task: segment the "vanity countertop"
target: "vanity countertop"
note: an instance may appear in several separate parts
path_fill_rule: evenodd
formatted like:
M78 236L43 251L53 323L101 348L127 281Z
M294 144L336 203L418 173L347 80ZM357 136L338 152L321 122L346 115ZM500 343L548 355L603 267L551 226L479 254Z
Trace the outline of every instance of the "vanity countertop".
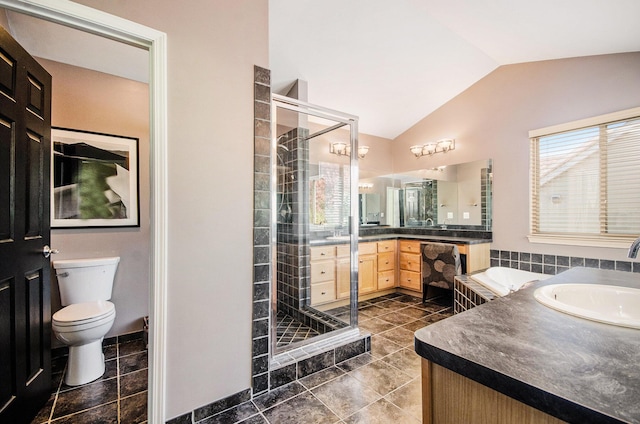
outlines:
M570 283L606 284L640 288L640 274L634 273L582 268L572 268L545 281L539 282L507 296L489 302L421 329L415 333L415 349L423 358L567 422L586 423L640 423L640 330L604 324L575 317L547 308L534 299L533 292L542 285Z
M427 242L436 242L460 244L471 244L490 243L492 239L483 239L470 237L466 237L443 235L441 236L435 235L401 234L395 233L389 234L364 235L358 238L358 242L372 242L398 239L417 240ZM311 246L318 246L336 244L345 244L349 242L349 239L339 239L326 238L322 239L317 239L309 241Z

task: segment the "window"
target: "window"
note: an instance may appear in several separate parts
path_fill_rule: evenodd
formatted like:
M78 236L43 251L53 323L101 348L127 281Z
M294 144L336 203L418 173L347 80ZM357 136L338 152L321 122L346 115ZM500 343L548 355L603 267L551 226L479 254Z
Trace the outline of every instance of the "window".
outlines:
M640 235L640 108L634 109L530 132L531 158L531 230L530 241L536 242L614 247L627 247L630 240Z

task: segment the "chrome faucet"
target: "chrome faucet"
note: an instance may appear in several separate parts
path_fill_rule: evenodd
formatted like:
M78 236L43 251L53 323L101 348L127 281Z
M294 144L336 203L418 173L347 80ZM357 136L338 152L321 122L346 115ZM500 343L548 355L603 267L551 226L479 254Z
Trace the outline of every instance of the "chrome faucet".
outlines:
M637 258L638 252L640 248L640 237L633 241L633 242L630 247L628 253L628 258Z
M429 220L431 222L430 226L433 226L434 224L434 222L432 218L428 218L425 220L425 224L429 224Z

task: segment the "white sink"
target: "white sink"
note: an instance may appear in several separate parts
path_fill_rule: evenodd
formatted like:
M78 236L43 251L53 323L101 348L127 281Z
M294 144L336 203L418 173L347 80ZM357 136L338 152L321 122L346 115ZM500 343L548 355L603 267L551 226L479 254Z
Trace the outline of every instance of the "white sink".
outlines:
M640 329L640 289L609 285L579 284L556 284L541 287L535 290L534 295L535 299L544 305L564 313L591 320L618 326Z
M350 240L350 236L349 235L345 235L343 236L331 236L325 238L328 240Z

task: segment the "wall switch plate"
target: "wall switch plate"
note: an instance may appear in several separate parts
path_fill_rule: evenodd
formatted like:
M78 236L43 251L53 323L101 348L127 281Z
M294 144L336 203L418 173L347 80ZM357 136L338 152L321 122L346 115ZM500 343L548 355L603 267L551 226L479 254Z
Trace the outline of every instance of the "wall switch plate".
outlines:
M470 219L470 213L468 212L463 212L463 219L468 220L466 219Z
M447 219L453 219L454 215L453 217L453 212L447 212Z

